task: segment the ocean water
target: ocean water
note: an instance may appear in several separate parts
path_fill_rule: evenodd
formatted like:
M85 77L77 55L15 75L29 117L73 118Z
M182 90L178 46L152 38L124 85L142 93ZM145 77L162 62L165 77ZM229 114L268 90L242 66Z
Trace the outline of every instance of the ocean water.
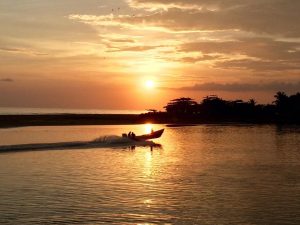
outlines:
M300 224L300 127L290 127L237 125L205 125L190 127L167 128L162 125L131 125L129 126L85 126L63 127L33 127L6 129L0 129L0 151L5 151L0 154L0 224L248 224ZM154 142L135 143L118 137L124 132L133 131L138 134L150 131L151 127L155 129L166 128L162 137Z

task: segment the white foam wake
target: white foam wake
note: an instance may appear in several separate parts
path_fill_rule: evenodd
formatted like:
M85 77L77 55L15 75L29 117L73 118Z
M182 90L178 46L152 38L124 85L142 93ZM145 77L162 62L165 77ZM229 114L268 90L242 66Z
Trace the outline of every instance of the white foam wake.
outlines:
M144 146L159 147L160 145L155 143L151 141L135 141L131 139L114 135L107 136L102 136L95 139L91 141L78 141L68 142L46 143L36 143L30 144L10 145L0 146L0 152L21 151L46 150L57 150L74 149L78 149L101 148L118 148L136 146Z

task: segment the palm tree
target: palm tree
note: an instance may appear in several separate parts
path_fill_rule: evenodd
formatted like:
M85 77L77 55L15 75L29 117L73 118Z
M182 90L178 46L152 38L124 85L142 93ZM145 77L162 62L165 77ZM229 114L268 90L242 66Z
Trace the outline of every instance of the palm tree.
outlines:
M256 103L255 99L250 99L248 103L252 106L254 107L255 106L257 102Z
M277 114L281 117L285 117L289 110L289 97L283 92L277 92L275 96L274 96L276 100L272 103L275 103L276 107Z
M287 104L287 102L289 98L286 94L285 92L279 92L281 91L277 92L274 96L276 100L273 102L277 105L276 106L280 108L281 107L286 104Z

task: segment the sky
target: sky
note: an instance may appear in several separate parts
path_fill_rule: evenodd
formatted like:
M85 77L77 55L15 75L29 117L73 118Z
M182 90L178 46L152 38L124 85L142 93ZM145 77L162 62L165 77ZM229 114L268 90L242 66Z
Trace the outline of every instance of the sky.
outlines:
M240 99L247 100L254 97L259 103L272 103L275 92L282 91L292 94L300 90L300 0L109 0L0 0L0 106L13 107L77 108L86 109L124 109L141 110L151 108L161 109L171 99L179 97L191 97L198 101L208 95L218 95L226 99Z

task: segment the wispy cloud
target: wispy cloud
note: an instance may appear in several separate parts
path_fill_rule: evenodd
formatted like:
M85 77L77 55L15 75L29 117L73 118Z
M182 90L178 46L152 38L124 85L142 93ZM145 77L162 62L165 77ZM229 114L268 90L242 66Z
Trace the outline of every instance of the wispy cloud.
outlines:
M33 49L25 48L6 47L0 47L0 51L9 52L7 53L22 54L34 56L45 56L49 54L41 52L40 52Z
M299 91L300 89L300 81L298 82L293 83L283 82L278 82L250 83L217 83L213 82L207 83L196 84L192 86L177 88L174 89L180 90L197 91L223 91L234 92L255 91L288 91L292 92Z
M0 82L14 82L14 80L10 78L2 78L1 80L0 78Z
M300 33L300 17L299 13L300 7L300 2L292 0L253 0L251 1L237 0L224 1L220 0L131 0L130 2L133 7L156 8L168 9L159 12L153 15L138 18L132 19L132 22L140 23L142 20L145 23L154 24L176 30L188 29L197 30L206 30L235 29L249 31L256 33L275 34L283 36L290 36L299 37ZM193 9L185 9L190 6Z
M258 72L263 71L299 71L300 69L300 61L292 62L294 61L269 61L261 60L245 59L242 59L238 60L229 60L218 62L216 62L215 67L219 68L230 69L250 70Z
M161 47L159 46L134 46L130 47L126 47L117 49L119 50L115 50L113 51L128 52L140 52L152 50L159 48Z
M196 52L204 54L212 54L221 56L218 61L215 62L214 66L218 68L235 69L243 69L259 71L294 70L300 70L300 42L296 42L275 40L271 38L245 38L229 41L205 41L185 43L178 47L178 51L187 53Z

